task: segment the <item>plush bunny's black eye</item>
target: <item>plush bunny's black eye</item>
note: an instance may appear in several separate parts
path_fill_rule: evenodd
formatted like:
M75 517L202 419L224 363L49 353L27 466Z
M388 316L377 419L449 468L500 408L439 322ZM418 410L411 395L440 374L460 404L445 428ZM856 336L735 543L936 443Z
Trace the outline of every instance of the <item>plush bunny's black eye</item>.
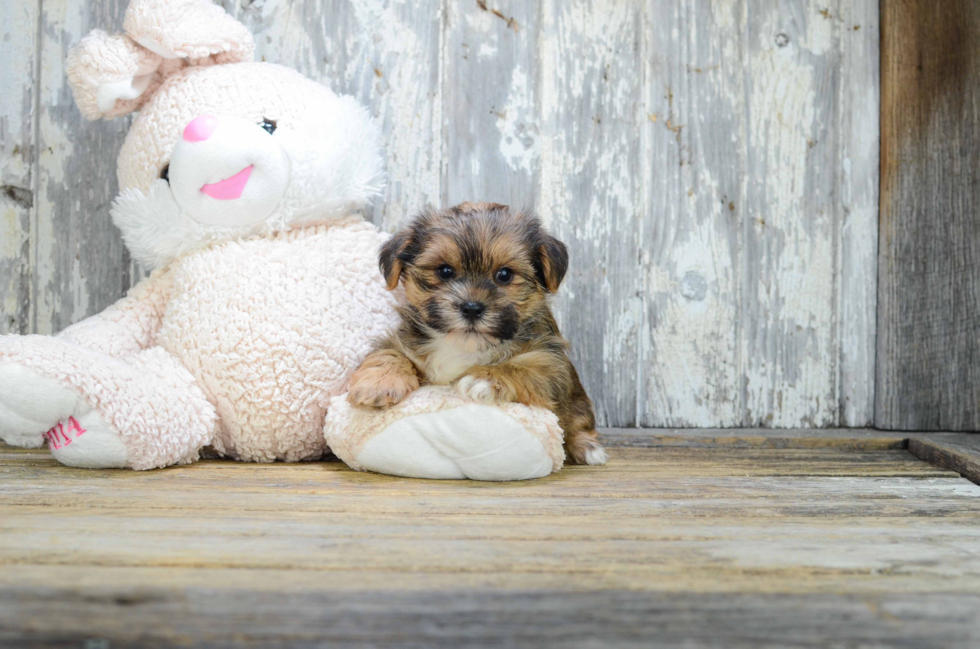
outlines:
M436 272L439 278L445 281L447 281L455 277L455 271L449 264L444 264L437 268Z
M160 173L160 178L168 182L169 184L169 164L168 164L163 167L163 168Z
M508 284L512 281L513 277L513 271L507 267L503 267L496 272L495 277L495 281L499 284L504 285Z
M277 122L274 120L270 120L266 118L262 118L264 119L259 123L260 127L267 131L269 134L273 134L276 130L277 126Z

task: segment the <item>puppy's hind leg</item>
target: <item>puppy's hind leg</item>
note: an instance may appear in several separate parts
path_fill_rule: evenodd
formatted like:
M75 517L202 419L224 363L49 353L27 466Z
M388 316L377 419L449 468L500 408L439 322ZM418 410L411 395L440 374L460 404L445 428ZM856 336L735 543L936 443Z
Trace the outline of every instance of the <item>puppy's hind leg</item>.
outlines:
M608 454L598 440L598 433L594 430L586 431L566 431L565 445L567 457L571 463L589 465L604 465L608 460Z
M570 463L590 465L604 465L608 459L608 455L598 439L598 435L595 429L595 418L592 404L579 383L574 390L572 399L560 413L560 423L565 433L565 446L566 454Z

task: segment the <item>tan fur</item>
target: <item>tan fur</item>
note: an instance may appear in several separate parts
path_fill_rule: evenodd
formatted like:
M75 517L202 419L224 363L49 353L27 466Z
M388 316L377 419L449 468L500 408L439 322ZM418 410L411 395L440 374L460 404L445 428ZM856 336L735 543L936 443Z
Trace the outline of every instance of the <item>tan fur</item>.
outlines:
M536 217L527 213L512 214L507 206L485 203L465 203L438 213L425 212L381 249L380 266L390 289L402 283L406 298L401 307L402 325L380 343L353 377L349 399L358 406L386 407L401 400L421 383L451 384L489 402L515 402L547 408L556 413L565 435L566 452L571 463L603 464L606 455L596 437L594 409L567 354L567 342L563 339L547 304L547 296L558 289L568 264L565 246L545 232ZM478 301L486 310L475 322L461 316L461 304ZM500 282L497 275L503 267L513 272L511 281ZM455 274L449 279L440 278L440 269L448 265Z
M382 408L396 404L420 386L419 378L411 362L402 355L394 351L382 349L371 353L365 360L351 378L347 400L355 406Z

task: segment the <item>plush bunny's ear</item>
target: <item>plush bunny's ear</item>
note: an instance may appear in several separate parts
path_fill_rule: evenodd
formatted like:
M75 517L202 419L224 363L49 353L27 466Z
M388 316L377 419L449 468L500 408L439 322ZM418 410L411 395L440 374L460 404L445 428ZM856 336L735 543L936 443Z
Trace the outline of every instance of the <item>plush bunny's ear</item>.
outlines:
M132 0L126 12L124 20L124 31L135 41L147 49L167 59L186 59L195 60L213 57L216 63L229 63L251 60L254 53L254 40L247 28L209 0Z
M138 110L150 95L153 87L159 84L157 70L162 62L161 57L140 47L126 36L117 35L111 36L100 30L94 30L69 52L67 63L67 75L76 103L84 116L90 120L117 117Z

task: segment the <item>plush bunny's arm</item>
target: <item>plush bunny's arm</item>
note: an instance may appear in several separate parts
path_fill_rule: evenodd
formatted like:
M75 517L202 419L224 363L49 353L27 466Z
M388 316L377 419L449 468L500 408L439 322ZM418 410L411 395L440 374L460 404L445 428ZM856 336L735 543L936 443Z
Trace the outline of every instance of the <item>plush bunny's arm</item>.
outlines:
M63 330L57 337L85 348L118 358L122 358L146 349L154 344L170 296L172 281L169 271L157 271L131 289L127 295L103 311Z

